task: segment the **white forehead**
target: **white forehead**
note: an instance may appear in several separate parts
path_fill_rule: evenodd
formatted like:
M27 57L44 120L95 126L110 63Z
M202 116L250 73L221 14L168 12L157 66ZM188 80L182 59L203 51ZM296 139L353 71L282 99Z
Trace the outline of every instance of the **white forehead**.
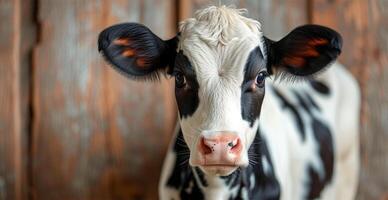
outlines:
M244 67L250 53L255 47L259 46L263 54L265 54L263 46L263 37L261 29L261 24L257 21L243 16L245 9L236 9L224 6L217 7L213 6L202 10L197 11L194 18L190 18L180 23L180 33L178 51L182 50L189 59L196 72L199 79L206 79L214 77L218 74L233 76L238 82L242 81Z

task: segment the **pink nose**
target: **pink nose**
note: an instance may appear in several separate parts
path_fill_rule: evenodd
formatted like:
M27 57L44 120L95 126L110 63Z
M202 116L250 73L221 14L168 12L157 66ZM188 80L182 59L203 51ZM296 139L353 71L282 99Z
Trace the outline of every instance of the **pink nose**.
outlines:
M236 165L236 163L239 159L242 150L242 146L240 138L236 135L232 133L226 132L217 132L219 133L209 136L203 136L199 143L199 151L202 156L204 161L203 165Z

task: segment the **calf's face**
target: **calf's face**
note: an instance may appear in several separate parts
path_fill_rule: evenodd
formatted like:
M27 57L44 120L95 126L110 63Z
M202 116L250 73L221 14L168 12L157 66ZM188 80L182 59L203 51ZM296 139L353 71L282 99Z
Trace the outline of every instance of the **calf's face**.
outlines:
M191 166L197 166L207 174L225 176L239 168L249 165L248 150L257 132L261 107L265 93L265 78L273 74L282 74L295 77L311 75L319 71L333 61L339 55L341 47L341 38L338 33L328 28L315 25L309 25L298 27L282 39L276 42L270 40L263 36L258 22L244 17L233 9L219 10L221 8L213 8L199 13L197 17L183 22L180 28L180 33L172 39L163 41L143 25L134 23L119 24L106 29L100 34L98 43L99 49L103 54L108 62L117 69L132 78L158 79L159 73L166 73L175 77L175 92L180 118L180 123L185 142L190 150L189 162Z

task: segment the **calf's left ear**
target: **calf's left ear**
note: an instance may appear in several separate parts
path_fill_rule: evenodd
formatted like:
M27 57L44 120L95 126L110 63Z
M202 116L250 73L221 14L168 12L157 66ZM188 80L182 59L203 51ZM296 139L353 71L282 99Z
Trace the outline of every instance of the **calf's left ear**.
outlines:
M339 33L329 28L317 25L305 25L295 29L277 43L266 38L266 42L268 50L268 71L271 73L286 72L298 76L309 76L323 69L336 59L341 52L342 44L342 39Z

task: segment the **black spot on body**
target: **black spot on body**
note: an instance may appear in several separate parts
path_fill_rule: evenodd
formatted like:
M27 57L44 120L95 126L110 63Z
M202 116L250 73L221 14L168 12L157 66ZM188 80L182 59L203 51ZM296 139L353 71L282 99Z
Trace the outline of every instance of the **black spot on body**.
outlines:
M314 199L319 197L322 190L323 190L324 186L325 185L321 183L323 182L321 181L319 176L315 169L311 166L308 167L309 182L310 188L306 199Z
M319 175L315 168L310 165L307 172L309 179L308 185L309 191L307 195L307 199L312 199L319 198L321 193L324 188L331 180L333 175L334 161L334 149L332 136L331 132L326 124L320 120L315 116L315 112L311 112L315 109L317 112L322 111L315 101L309 94L302 91L297 91L293 90L292 93L295 97L296 101L294 104L287 100L279 91L274 88L275 95L279 98L282 103L283 107L291 111L294 117L297 126L301 134L302 139L305 140L305 128L310 126L314 137L317 142L318 146L318 154L323 166L324 172L324 177L319 177ZM308 121L303 121L300 114L303 110L308 118ZM301 106L298 110L297 105Z
M237 186L238 185L240 180L239 179L241 170L237 170L228 176L222 176L219 178L224 179L224 180L226 184L229 188L233 188Z
M249 158L256 163L251 163L248 167L241 169L239 173L234 173L229 176L237 176L238 179L229 186L230 188L239 187L238 193L236 197L228 197L232 200L242 199L243 194L243 190L246 190L249 199L258 199L273 200L280 199L281 190L280 189L280 185L274 173L274 168L270 154L265 140L261 136L259 129L255 138L249 150L250 154L255 156ZM270 169L270 173L265 174L261 160L261 156L265 156L267 158ZM254 176L255 181L254 185L251 185L250 178L252 176Z
M310 115L312 114L311 112L312 106L311 108L310 104L308 104L298 92L294 91L293 92L294 96L296 97L300 106L304 109L306 113Z
M186 181L183 186L182 188L183 188L180 193L180 198L183 200L200 200L204 199L204 196L197 183L193 179L193 184L191 188L191 192L189 193L186 189L190 187L190 181Z
M318 110L319 111L321 111L321 109L317 104L313 98L307 93L303 93L306 98L308 104L312 107Z
M309 185L310 189L307 196L308 199L312 199L319 198L321 193L325 186L329 183L331 179L333 174L334 160L334 149L332 136L331 132L326 124L317 118L312 111L315 107L319 112L320 110L318 106L310 95L306 93L302 96L299 92L293 91L298 103L305 111L311 120L310 123L313 135L318 144L318 150L319 156L323 166L324 172L324 177L320 177L317 171L311 166L308 167Z
M319 143L319 155L321 159L325 173L323 178L319 177L317 172L311 166L309 167L310 185L310 189L307 198L312 199L319 198L321 192L324 188L326 184L328 184L331 180L333 175L334 161L334 149L332 137L331 133L327 125L317 119L313 119L312 123L312 127L316 141Z
M188 155L180 154L180 153L189 151L188 147L184 140L182 131L180 129L178 134L173 147L173 151L175 152L176 158L173 169L167 181L166 185L175 189L179 191L180 197L182 199L195 200L199 199L204 199L203 194L194 178L193 171L194 169L190 167L188 163L187 164ZM189 194L187 191L189 187L191 191ZM191 181L194 185L189 185Z
M205 178L205 174L197 167L196 167L193 169L198 176L199 180L198 180L202 186L207 187L208 185L207 180Z
M314 90L315 90L321 94L324 95L328 95L330 94L330 90L328 86L323 83L323 82L315 80L312 80L311 79L310 84Z
M280 199L281 190L280 185L278 181L274 172L274 168L272 160L267 143L264 138L261 138L261 132L256 134L260 137L257 141L258 145L256 142L256 144L260 150L260 173L258 173L254 170L251 174L255 174L255 183L254 187L250 192L251 194L250 199L266 199L271 200ZM270 168L269 173L265 174L263 166L261 160L261 156L265 156L267 160ZM250 184L249 187L247 188L250 188Z
M294 119L299 132L303 141L305 140L305 125L296 107L287 100L276 88L273 88L274 94L278 97L282 104L283 109L285 109L289 110L292 115Z
M176 140L174 144L173 150L176 155L176 159L174 167L172 172L173 172L170 176L167 182L167 185L176 189L179 189L183 184L185 182L189 179L190 174L190 170L188 164L186 164L187 160L188 159L189 159L188 155L182 154L183 152L187 152L190 150L189 149L184 141L183 134L181 130L180 130L177 136Z

